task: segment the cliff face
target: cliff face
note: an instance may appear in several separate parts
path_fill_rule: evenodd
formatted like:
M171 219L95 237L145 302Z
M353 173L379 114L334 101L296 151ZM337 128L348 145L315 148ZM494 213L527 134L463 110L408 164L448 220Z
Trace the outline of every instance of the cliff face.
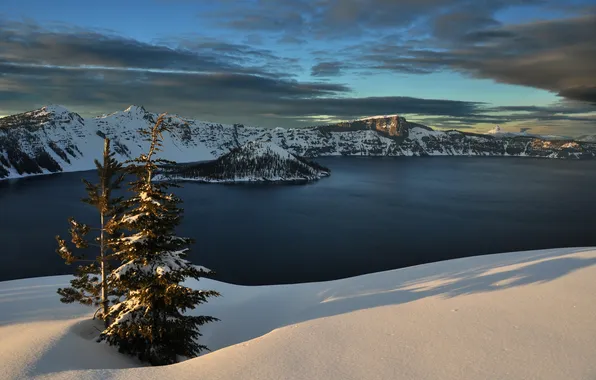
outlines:
M195 162L215 159L251 141L270 142L297 156L308 157L350 155L363 156L417 156L450 155L515 156L582 159L596 157L596 142L564 140L555 140L526 135L505 136L476 134L457 131L438 131L422 125L409 122L399 115L364 119L316 127L287 129L283 128L270 129L249 127L241 125L225 125L186 119L169 118L165 121L170 125L172 131L164 136L164 158L180 162ZM144 108L132 106L126 110L94 118L85 119L58 105L0 119L0 179L67 171L89 170L94 168L93 160L101 156L104 136L110 137L118 158L123 161L137 156L147 149L147 144L137 132L139 128L146 128L155 122L157 114L148 112Z
M337 123L318 127L321 131L328 132L340 132L366 130L370 130L378 132L383 135L394 137L407 137L407 121L402 117L395 115L389 116L375 117Z

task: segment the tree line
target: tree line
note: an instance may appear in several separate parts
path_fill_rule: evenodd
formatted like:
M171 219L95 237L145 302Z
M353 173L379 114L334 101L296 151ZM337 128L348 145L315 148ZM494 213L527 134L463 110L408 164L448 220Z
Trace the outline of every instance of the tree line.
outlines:
M186 178L203 178L213 180L232 180L235 178L244 178L249 177L262 178L297 178L312 179L320 176L321 172L330 173L328 169L316 163L297 156L292 156L296 159L283 159L278 155L273 153L262 155L257 155L249 147L244 146L235 148L215 161L186 165L180 168L173 168L168 174Z

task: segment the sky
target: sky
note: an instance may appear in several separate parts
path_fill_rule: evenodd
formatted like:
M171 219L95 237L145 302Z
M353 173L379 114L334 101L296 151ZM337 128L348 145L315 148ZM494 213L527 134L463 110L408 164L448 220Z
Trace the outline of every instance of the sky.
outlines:
M596 133L596 0L204 0L105 0L98 2L67 0L4 0L0 2L0 116L32 110L48 104L59 104L86 117L119 111L134 103L154 112L168 112L202 120L272 127L298 127L395 113L435 128L484 132L499 124L504 130L517 131L524 127L532 132L574 136Z

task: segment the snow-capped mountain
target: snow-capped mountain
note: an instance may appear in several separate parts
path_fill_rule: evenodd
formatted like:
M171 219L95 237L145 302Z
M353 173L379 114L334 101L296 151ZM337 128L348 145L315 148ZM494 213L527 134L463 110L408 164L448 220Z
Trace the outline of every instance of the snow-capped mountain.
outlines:
M545 140L571 140L571 138L565 136L555 135L544 135L529 133L527 131L528 128L523 128L518 132L511 132L503 130L498 124L495 127L487 132L488 135L492 135L496 137L518 137L516 136L539 138Z
M372 156L476 155L495 156L527 156L557 158L591 158L596 156L596 143L550 140L529 136L507 136L475 134L456 131L437 131L425 126L409 122L402 117L395 116L377 117L308 128L278 128L272 129L249 127L240 124L226 125L173 117L168 119L173 131L164 137L164 157L181 163L212 160L250 141L270 141L296 156L309 157L343 155ZM94 168L93 160L101 155L103 137L110 136L119 159L124 160L134 157L148 147L137 132L139 128L154 124L158 114L148 112L143 107L131 106L126 110L93 118L84 118L60 106L48 106L37 110L11 116L0 119L0 179L67 171L89 170Z
M596 134L594 135L583 135L578 137L577 139L578 141L587 142L591 142L596 143Z
M233 149L216 160L202 163L183 165L175 169L167 175L170 179L218 183L257 182L299 182L316 180L329 175L329 170L315 163L294 155L282 148L271 142L257 141L251 141L241 146Z

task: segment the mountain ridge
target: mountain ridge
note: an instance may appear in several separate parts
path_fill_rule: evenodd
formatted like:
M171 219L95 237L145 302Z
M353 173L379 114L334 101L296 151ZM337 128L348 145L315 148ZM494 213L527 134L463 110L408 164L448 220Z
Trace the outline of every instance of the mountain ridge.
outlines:
M169 114L165 120L173 128L164 138L164 157L182 163L212 160L252 140L272 142L296 156L311 157L348 155L353 156L430 156L441 155L492 156L518 156L560 158L596 158L596 143L567 140L549 140L531 136L493 136L457 131L438 131L420 124L412 123L397 115L361 119L305 128L279 128L271 129L246 126L242 124L222 124L189 119ZM155 122L158 114L149 112L142 106L133 105L122 111L86 119L62 106L50 105L36 110L0 118L0 179L17 178L35 175L94 169L93 160L100 157L104 137L111 137L118 159L125 160L136 156L148 147L136 130L145 128Z

